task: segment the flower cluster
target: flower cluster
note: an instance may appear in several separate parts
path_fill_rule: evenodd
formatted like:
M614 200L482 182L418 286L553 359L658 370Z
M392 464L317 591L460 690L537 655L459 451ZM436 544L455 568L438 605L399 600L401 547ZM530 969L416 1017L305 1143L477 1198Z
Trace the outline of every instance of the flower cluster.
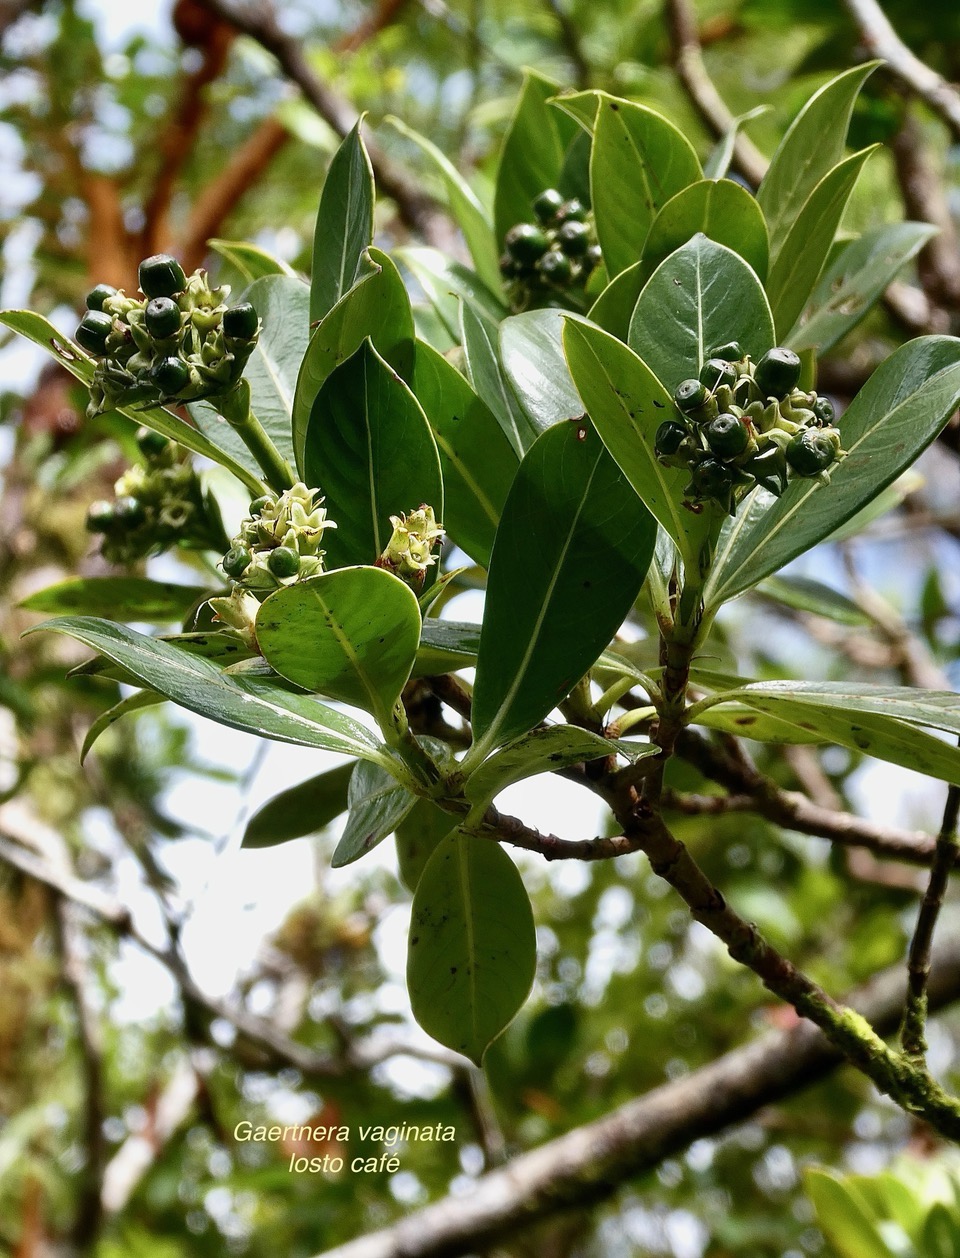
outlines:
M436 520L433 507L423 503L417 510L410 513L389 517L394 530L389 542L375 565L394 573L413 587L419 587L423 585L428 568L437 562L437 555L432 551L443 534L442 525Z
M87 296L87 310L75 333L78 344L95 358L96 364L90 387L89 415L124 406L187 402L226 394L238 382L260 334L260 320L249 302L227 307L228 287L211 288L204 270L187 276L175 258L157 254L141 262L138 277L143 298L130 297L106 284L97 285Z
M249 592L263 597L282 586L316 575L323 571L322 539L325 529L337 527L327 516L319 492L299 482L279 495L267 494L251 502L250 513L220 564L225 574Z
M223 545L224 531L216 500L204 488L185 451L158 433L142 427L137 434L137 442L144 460L128 469L115 484L115 497L112 501L98 500L88 508L87 529L102 536L101 552L108 561L119 564L128 564L161 552L176 544L195 549L217 549Z
M555 189L547 189L536 198L532 207L536 222L517 223L507 231L504 242L505 251L500 260L500 271L509 284L512 307L524 310L536 300L562 295L571 296L582 290L591 273L601 261L601 251L597 242L591 213L576 198L566 199Z
M833 426L834 408L828 399L798 388L802 365L796 354L783 347L772 348L754 365L736 341L713 349L698 378L682 381L673 397L682 418L662 422L655 435L655 450L663 465L689 469L690 481L683 492L692 503L716 502L731 516L743 495L758 484L779 497L792 476L827 480L831 466L845 456L839 431Z

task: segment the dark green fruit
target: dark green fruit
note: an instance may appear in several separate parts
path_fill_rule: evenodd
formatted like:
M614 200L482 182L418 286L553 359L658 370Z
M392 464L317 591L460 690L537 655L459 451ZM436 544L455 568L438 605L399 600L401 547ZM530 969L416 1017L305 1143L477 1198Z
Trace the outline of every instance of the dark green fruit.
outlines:
M87 294L86 301L86 306L88 310L95 311L102 311L104 301L110 297L115 296L117 292L115 288L107 284L98 284Z
M821 422L825 424L831 424L835 417L835 410L833 405L828 398L821 396L817 396L812 407L814 413Z
M569 221L578 221L582 222L586 220L588 212L578 198L571 198L563 203L557 210L555 218L558 223L565 223Z
M781 496L787 485L787 476L786 461L780 448L774 444L760 452L746 464L745 469L753 475L761 486L777 497Z
M168 297L158 297L150 300L147 304L144 311L144 324L151 337L162 340L171 337L179 331L181 326L181 313L175 301Z
M111 530L115 524L116 520L113 503L106 500L95 500L88 508L86 518L86 527L90 532L99 533L105 533Z
M798 384L801 373L801 363L799 357L791 350L781 347L775 347L767 352L756 365L754 372L754 379L763 396L781 399L787 396Z
M711 350L708 356L711 359L720 359L729 362L737 362L743 358L743 350L739 343L735 341L730 341Z
M572 274L572 268L570 260L562 253L556 250L550 250L541 257L537 265L537 269L542 277L550 283L562 285L568 283Z
M89 310L80 321L75 334L75 339L80 346L91 354L98 355L104 352L107 338L112 329L113 321L109 315L99 311Z
M699 376L701 383L712 392L716 390L720 385L726 385L733 389L737 381L738 375L735 366L721 358L710 358L704 363Z
M655 437L655 448L657 455L668 456L675 454L688 435L688 431L682 424L669 420L664 422L658 427Z
M581 257L585 255L589 247L590 239L590 229L584 222L572 220L563 224L557 233L557 241L563 253L571 257Z
M252 559L251 552L244 546L232 546L224 556L221 562L222 569L229 578L239 579L248 567Z
M272 495L267 494L259 497L252 501L250 505L249 512L251 517L262 514L265 508L276 501Z
M550 188L545 190L537 196L533 203L533 210L537 219L541 224L546 225L552 221L561 207L564 203L564 197L558 190Z
M540 228L532 224L521 223L510 228L506 234L505 245L508 254L518 263L530 265L536 263L549 247L546 236Z
M135 527L143 523L146 518L146 508L140 500L130 495L117 497L113 505L114 515L117 523L129 528Z
M601 264L602 260L602 250L599 244L594 244L588 248L584 257L583 264L587 271L591 271Z
M234 339L251 340L256 336L259 325L259 319L255 308L249 303L242 303L228 309L224 312L222 324L224 334Z
M272 550L268 556L267 563L270 570L276 577L282 579L294 576L300 571L300 554L291 548L282 546Z
M709 391L700 380L692 379L687 379L680 384L674 393L674 400L679 409L688 414L698 410L706 404L709 399Z
M835 462L839 441L837 434L815 429L808 429L795 435L786 448L786 459L791 468L801 476L816 476Z
M697 497L702 498L716 498L724 502L732 487L734 474L727 466L715 459L707 457L692 470L691 484Z
M164 397L174 397L190 383L190 372L188 367L178 358L171 356L160 360L153 366L150 372L150 379Z
M731 413L721 413L706 425L703 431L713 453L722 459L734 458L743 453L749 444L750 435L746 426L739 417Z
M186 278L183 268L175 258L164 254L156 254L140 262L138 277L141 291L148 298L170 297L183 291L186 284Z
M516 278L522 273L523 267L513 258L508 254L504 253L499 260L499 268L502 275L507 278Z
M163 454L171 444L165 436L146 427L142 427L137 430L136 441L141 453L147 458L155 458Z

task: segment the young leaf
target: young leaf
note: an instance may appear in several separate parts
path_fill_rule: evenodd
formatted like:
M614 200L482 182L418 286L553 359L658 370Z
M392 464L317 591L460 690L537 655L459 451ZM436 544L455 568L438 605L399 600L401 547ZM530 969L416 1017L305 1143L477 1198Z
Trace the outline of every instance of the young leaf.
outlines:
M830 1244L841 1258L894 1258L894 1253L886 1244L877 1229L866 1202L857 1190L834 1173L818 1168L807 1168L804 1173L804 1185L817 1214L817 1222Z
M486 568L507 492L519 465L518 456L490 410L451 363L431 347L419 341L411 385L431 427L438 450L444 489L443 523L448 536L478 563Z
M407 972L412 1011L419 1024L433 1038L479 1065L489 1044L505 1029L529 995L536 968L536 940L532 911L525 888L514 864L497 843L455 832L439 843L419 879L412 907Z
M163 623L183 620L197 604L211 595L213 591L200 587L158 582L146 578L129 576L73 578L38 591L21 602L20 606L29 611L54 614L78 614L100 616L110 619Z
M425 619L414 672L414 676L426 676L439 675L475 666L480 642L480 626L476 624L436 619Z
M500 244L509 228L518 223L532 221L532 201L545 189L556 186L567 146L575 130L571 120L549 107L548 102L556 92L558 86L536 73L527 70L519 99L504 141L496 177L494 211L496 242Z
M51 631L67 634L102 654L137 679L137 683L204 717L258 736L391 764L391 759L370 731L349 717L309 697L295 694L269 681L226 674L210 662L163 641L137 633L127 627L91 617L59 617L26 632Z
M307 430L313 405L324 382L338 365L356 352L367 337L378 352L402 378L409 380L414 356L414 323L409 298L397 268L389 256L372 247L366 253L364 261L367 268L355 284L318 325L301 357L294 396L292 423L293 439L298 465L302 468Z
M461 304L461 336L469 379L475 391L493 413L517 455L521 458L534 442L539 432L537 425L521 404L508 379L500 360L496 329L478 316L466 302Z
M338 524L323 536L329 565L371 564L379 557L393 533L389 517L417 509L423 502L432 506L439 521L443 518L443 492L439 456L429 424L413 393L367 341L327 377L313 404L305 440L303 463L305 480L311 485L322 485L330 517Z
M738 133L744 124L767 112L770 106L762 105L734 118L727 130L711 151L710 155L704 165L704 176L708 179L722 179L727 176L734 154Z
M582 412L582 405L563 354L562 331L569 312L554 309L531 310L505 319L500 327L499 340L503 369L523 409L537 430L541 431L558 422L578 417Z
M353 762L347 762L279 793L262 806L248 821L241 845L246 848L266 848L321 831L346 810L348 785L355 766Z
M789 608L813 614L849 626L867 626L871 623L870 618L857 604L841 593L812 578L792 575L779 575L765 579L757 588L758 593Z
M415 891L427 863L441 841L449 835L456 825L456 818L441 809L429 799L418 798L410 811L395 827L395 840L399 874L403 883L411 892Z
M80 755L80 763L84 763L90 750L101 735L116 722L124 716L164 702L164 697L151 690L139 690L121 700L99 716L89 728L84 738Z
M605 286L589 311L589 321L626 343L633 311L650 274L641 260L620 273Z
M423 289L452 342L460 343L460 303L469 306L480 319L496 325L510 313L494 293L490 291L474 272L436 250L428 247L405 247L394 250L394 256L406 266Z
M769 245L766 225L756 199L739 184L727 179L705 179L689 185L669 200L657 214L644 244L642 264L648 277L671 254L699 233L732 250L747 262L761 281L766 277L769 260Z
M227 240L211 238L207 242L208 247L221 256L241 274L248 283L265 276L278 274L295 277L296 273L288 264L249 242Z
M359 761L355 766L350 780L348 792L348 817L344 831L331 859L331 867L336 868L344 867L365 855L392 833L417 802L417 797L397 782L395 777L381 766Z
M491 559L473 702L475 746L469 754L474 765L493 747L534 728L573 687L608 644L637 597L653 552L655 523L590 426L564 423L543 432L522 462L506 502Z
M591 192L597 232L608 274L612 277L640 260L645 239L657 213L672 196L703 176L697 156L686 137L662 116L641 105L608 96L602 93L596 120L591 161Z
M373 171L361 136L359 119L332 158L323 187L317 218L314 238L309 320L311 325L322 319L351 288L360 274L364 252L373 242L373 218L375 195Z
M735 339L756 362L774 343L773 320L760 281L747 263L733 251L699 233L668 257L657 269L641 293L629 325L628 343L671 392L685 379L697 376L712 347Z
M873 61L853 68L834 78L812 96L791 125L776 151L757 193L757 198L770 232L771 256L776 258L784 241L810 195L823 178L843 157L847 129L856 98L865 80L880 63Z
M818 282L806 310L784 342L798 353L806 349L816 349L821 353L831 348L859 323L906 262L913 258L936 232L936 228L924 223L904 222L879 227L845 246Z
M256 622L257 639L265 659L279 674L300 687L362 708L374 715L384 729L389 726L402 689L410 675L420 637L421 619L415 595L402 581L382 568L347 566L277 590L262 603Z
M839 422L847 457L832 469L828 486L809 480L795 480L778 500L761 489L753 491L721 533L705 595L707 606L715 607L754 585L835 531L899 476L934 439L960 401L960 339L928 335L901 346L879 366Z

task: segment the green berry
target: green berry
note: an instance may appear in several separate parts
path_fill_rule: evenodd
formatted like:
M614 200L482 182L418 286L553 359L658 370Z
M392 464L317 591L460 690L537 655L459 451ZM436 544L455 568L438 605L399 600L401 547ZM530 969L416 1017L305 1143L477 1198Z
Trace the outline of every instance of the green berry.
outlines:
M89 311L102 311L104 301L111 297L116 295L117 289L107 284L98 284L87 294L86 301L86 306Z
M106 341L112 329L113 321L109 315L99 311L89 310L80 321L75 334L76 341L82 348L95 355L101 355L105 352Z
M731 388L735 386L738 376L736 369L731 363L721 358L710 358L704 363L699 376L701 383L713 393L720 385L726 385Z
M739 417L731 413L721 413L706 425L703 431L712 452L721 459L734 458L744 453L749 443L750 437L749 430Z
M181 326L181 313L176 303L168 296L152 298L146 305L144 312L144 324L150 336L159 340L167 339L179 331Z
M99 533L105 533L111 530L116 522L113 503L106 500L95 500L88 508L86 518L86 527L90 532Z
M691 483L697 498L715 498L724 502L732 487L734 474L728 466L713 458L707 457L693 469Z
M565 223L569 221L576 221L585 222L588 212L578 198L571 198L561 204L556 213L555 218L558 223Z
M830 467L836 460L839 443L839 434L834 430L827 431L811 428L796 434L786 447L786 460L793 471L802 476L813 477Z
M236 580L240 579L250 564L252 559L251 553L245 546L235 545L230 548L221 561L221 566L225 574L229 577Z
M142 454L149 459L158 457L164 453L171 444L165 436L146 427L140 427L136 434L136 442Z
M502 275L506 278L510 279L517 278L522 272L524 268L513 258L508 254L504 253L499 260L499 268Z
M720 359L729 362L736 362L742 359L744 356L742 348L739 343L735 341L730 341L711 350L708 356L711 359Z
M574 219L563 224L557 233L557 241L563 253L571 257L581 257L585 255L589 247L590 241L590 228L584 223Z
M156 254L142 261L139 267L139 283L141 291L148 298L171 297L183 291L186 285L186 276L180 263L173 257L163 254Z
M146 517L146 508L140 500L130 495L126 495L117 498L113 505L115 519L118 524L128 528L133 528L143 523Z
M812 407L814 413L819 420L824 424L831 424L835 417L835 410L832 404L828 398L821 396L817 396Z
M563 286L570 281L572 273L571 260L558 250L548 250L540 259L537 265L537 269L543 279L550 283Z
M661 456L670 456L676 453L689 434L687 428L683 425L671 420L666 420L658 427L655 437L655 452Z
M709 399L709 392L701 381L694 379L687 379L680 384L674 393L674 400L678 408L683 412L689 414L698 410L706 404Z
M781 347L775 347L767 352L757 364L754 370L754 378L762 396L783 399L798 385L801 373L801 363L799 357L791 350Z
M595 244L590 246L587 250L583 260L583 266L588 272L600 265L603 259L602 250L599 244Z
M265 494L252 501L249 508L249 513L251 517L261 515L265 508L276 501L274 497L269 494Z
M548 242L545 234L540 228L532 224L520 223L510 228L505 237L505 246L508 254L517 262L527 265L535 264L548 248Z
M564 203L563 195L557 190L552 188L545 190L537 196L533 203L533 211L538 221L544 225L549 224L555 217L560 208Z
M298 552L289 547L281 546L272 550L268 556L267 563L272 574L280 579L292 577L298 573L300 568L300 556Z
M150 371L150 379L164 397L176 397L190 382L190 370L178 357L170 356L158 361Z
M222 326L225 335L234 339L251 340L256 336L259 326L259 319L255 308L249 303L241 303L225 311L223 315Z

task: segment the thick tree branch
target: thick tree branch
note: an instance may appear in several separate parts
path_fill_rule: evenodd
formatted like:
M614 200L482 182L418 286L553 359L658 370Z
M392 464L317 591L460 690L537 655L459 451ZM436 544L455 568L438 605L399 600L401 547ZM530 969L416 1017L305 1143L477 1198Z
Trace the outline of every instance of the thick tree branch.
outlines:
M410 1215L395 1225L326 1252L325 1258L444 1258L476 1252L566 1209L590 1205L613 1196L623 1184L689 1146L696 1139L716 1134L824 1077L840 1063L840 1055L813 1026L804 1021L789 1030L772 1034L722 1057L690 1075L660 1087L608 1115L512 1160L508 1167L480 1177L471 1193L445 1199ZM905 991L900 966L890 968L848 1000L883 1035L894 1030L899 1020ZM960 938L944 943L935 954L929 988L931 1008L938 1008L960 997Z
M938 233L925 246L919 255L918 268L923 289L931 300L951 308L960 304L960 243L946 197L943 177L933 163L920 123L909 113L890 144L906 217L929 223L938 228Z

